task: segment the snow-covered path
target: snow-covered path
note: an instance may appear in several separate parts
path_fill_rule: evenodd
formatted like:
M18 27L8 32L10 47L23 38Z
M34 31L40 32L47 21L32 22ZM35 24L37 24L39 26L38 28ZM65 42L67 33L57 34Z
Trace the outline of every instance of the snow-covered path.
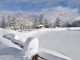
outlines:
M56 51L65 55L73 59L74 60L79 60L80 58L80 30L75 31L77 30L68 30L64 31L50 31L46 33L37 33L39 34L35 36L39 39L40 45L40 47L43 47L51 50Z

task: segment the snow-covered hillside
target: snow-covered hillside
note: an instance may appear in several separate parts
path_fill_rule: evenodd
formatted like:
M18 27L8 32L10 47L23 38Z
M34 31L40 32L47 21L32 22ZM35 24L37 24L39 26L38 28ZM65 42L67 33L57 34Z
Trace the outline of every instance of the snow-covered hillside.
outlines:
M4 59L8 60L12 59L12 60L16 59L17 60L25 60L28 58L24 59L24 58L20 56L20 55L19 53L23 50L17 45L13 44L13 43L14 42L9 39L4 38L5 35L9 34L13 34L17 36L18 36L19 41L15 41L21 44L24 44L27 38L30 37L34 37L38 38L39 42L39 47L42 47L40 48L39 48L39 52L38 54L43 57L44 57L49 60L53 59L54 58L56 60L67 60L65 59L69 60L73 59L71 60L79 60L80 58L80 51L79 51L80 49L79 44L80 46L80 42L79 38L80 40L79 34L80 36L80 28L57 28L47 29L43 29L33 30L29 32L24 31L22 32L15 31L6 29L1 29L0 27L0 59L6 60ZM52 58L47 58L50 57ZM21 42L23 43L20 43Z

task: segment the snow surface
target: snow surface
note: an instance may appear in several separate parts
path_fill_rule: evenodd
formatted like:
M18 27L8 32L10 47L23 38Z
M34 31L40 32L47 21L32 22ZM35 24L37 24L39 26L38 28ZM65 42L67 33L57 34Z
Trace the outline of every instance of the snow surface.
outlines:
M19 32L11 30L5 29L7 30L3 29L0 28L0 44L1 42L0 47L0 60L6 60L4 59L9 60L16 60L14 59L19 60L27 60L29 59L19 56L21 51L23 50L19 47L17 47L19 46L12 43L15 42L19 43L20 45L24 45L25 42L28 37L37 37L39 40L39 44L40 42L39 46L44 48L45 49L39 48L39 53L37 53L41 56L45 57L47 59L52 60L54 58L56 60L56 59L58 60L62 60L60 59L65 60L65 59L72 60L70 59L75 60L79 60L80 58L80 46L79 48L80 44L80 36L79 38L80 32L80 28L59 28L43 29L33 30L29 32L23 31L25 32ZM12 37L14 40L10 39L7 39L3 37L8 34L13 34L14 38ZM14 37L16 36L17 38ZM16 41L15 40L16 38Z
M20 52L20 55L22 55L23 57L28 57L29 59L34 55L36 55L38 53L40 55L44 57L44 54L46 53L46 57L48 57L49 55L53 55L52 58L49 59L49 58L47 58L49 60L53 59L53 56L55 56L55 58L54 59L57 59L58 58L58 59L62 59L63 58L63 60L68 59L68 60L72 60L69 58L59 53L55 52L55 51L53 51L51 52L50 50L47 49L43 49L41 48L39 49L40 52L38 53L38 45L39 45L38 39L37 38L30 37L25 42L23 45L24 46L23 50ZM18 36L15 35L10 33L10 34L6 34L6 35L4 35L4 37L10 39L15 44L15 42L18 43L20 45L22 44L20 42L18 42ZM43 55L41 54L43 52ZM56 57L57 55L58 57ZM41 52L41 51L43 51ZM17 41L16 40L17 40ZM48 55L48 56L47 55ZM59 58L60 57L60 58Z
M57 27L57 31L53 30L55 31L50 31L46 33L42 34L42 33L37 36L37 38L38 38L40 43L40 47L43 47L51 50L56 51L60 53L69 57L74 60L79 60L80 58L80 28L66 28L69 30L62 30L58 28ZM45 45L44 43L45 41ZM59 30L58 31L58 29L59 29Z

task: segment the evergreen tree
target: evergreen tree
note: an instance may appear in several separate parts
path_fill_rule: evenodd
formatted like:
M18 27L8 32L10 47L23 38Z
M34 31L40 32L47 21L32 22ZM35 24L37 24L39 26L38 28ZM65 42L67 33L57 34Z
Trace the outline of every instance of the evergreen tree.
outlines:
M43 24L44 26L44 21L43 14L41 14L40 17L39 24Z
M62 23L59 17L57 19L56 17L55 23L57 27L61 27L62 25Z
M34 21L33 26L34 28L39 25L39 21L37 17Z
M45 28L49 28L49 23L47 19L45 19L45 23L44 24Z
M6 25L4 13L2 17L1 27L4 28L5 28Z

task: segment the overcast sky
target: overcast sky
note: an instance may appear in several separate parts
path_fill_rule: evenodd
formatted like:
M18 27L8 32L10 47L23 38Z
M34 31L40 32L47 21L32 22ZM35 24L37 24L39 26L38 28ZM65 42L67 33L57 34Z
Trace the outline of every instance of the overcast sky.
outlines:
M13 13L17 13L15 12L20 11L23 13L37 15L44 14L44 17L51 21L52 23L57 17L61 17L59 18L63 21L70 21L70 22L75 20L75 19L79 17L79 11L78 13L79 9L78 7L79 7L80 0L0 0L0 14L1 12L0 16L2 16L3 11L5 15L6 14L9 14L11 10Z

